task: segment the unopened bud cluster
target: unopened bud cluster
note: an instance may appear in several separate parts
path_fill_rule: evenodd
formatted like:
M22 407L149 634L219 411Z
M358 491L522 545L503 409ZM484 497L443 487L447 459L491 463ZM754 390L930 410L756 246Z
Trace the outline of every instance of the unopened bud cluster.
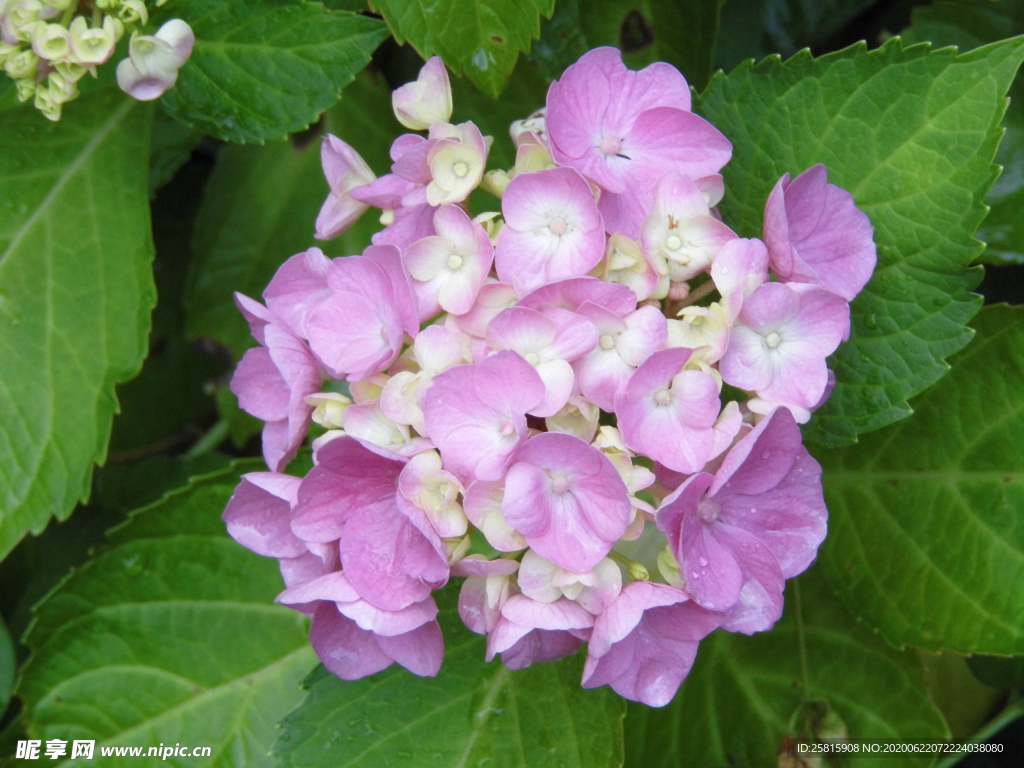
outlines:
M701 638L716 628L749 634L769 629L781 615L784 583L810 565L827 530L819 467L802 444L799 426L827 399L834 381L825 360L849 334L849 303L869 279L876 259L870 223L848 193L828 183L823 165L780 179L765 203L763 239L737 237L718 212L732 144L690 108L690 91L680 72L662 63L632 73L614 48L588 52L550 87L544 109L510 127L517 150L515 167L485 173L491 141L471 122L451 124L452 95L444 66L436 57L392 97L396 118L411 131L393 142L391 172L378 178L353 148L333 135L325 138L322 157L331 192L316 223L317 238L330 239L374 206L384 227L363 254L330 260L316 247L285 262L262 294L266 304L235 294L259 345L244 354L231 384L242 408L264 421L263 452L270 471L245 475L224 512L230 534L257 553L279 559L286 589L277 600L311 616L311 644L329 670L348 680L398 663L420 675L436 675L444 652L432 590L463 576L458 611L469 629L487 636L487 655L514 669L563 657L588 644L583 686L610 685L623 696L657 706L667 704L689 670ZM314 423L314 467L303 479L283 473ZM478 186L499 198L501 211L470 211L468 197Z
M97 67L110 59L118 43L126 33L131 32L130 55L118 67L118 81L121 88L139 100L154 99L175 84L178 70L189 56L194 40L190 27L181 20L171 20L152 36L138 35L138 29L148 24L149 14L144 0L0 0L0 63L8 76L16 82L18 99L23 102L31 101L50 120L59 121L64 104L79 96L79 81L87 74L97 77Z

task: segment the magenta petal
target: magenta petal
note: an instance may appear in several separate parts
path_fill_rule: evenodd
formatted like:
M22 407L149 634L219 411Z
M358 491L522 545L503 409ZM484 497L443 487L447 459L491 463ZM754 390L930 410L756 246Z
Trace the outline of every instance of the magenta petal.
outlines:
M736 602L729 607L721 625L727 630L749 634L770 629L782 614L784 581L777 559L758 537L742 529L720 523L714 527L714 537L736 557L743 574L743 583Z
M379 509L382 516L395 504L396 484L406 459L371 444L346 436L328 442L318 452L318 463L302 481L292 523L292 530L303 540L324 543L338 540L341 536L344 524L355 509L364 508Z
M605 282L594 277L577 277L552 282L538 288L523 296L518 303L519 306L540 310L551 308L559 308L574 312L578 311L582 304L588 301L609 310L622 318L633 312L637 306L636 294L626 285Z
M392 658L382 651L373 633L361 629L352 621L341 615L333 603L325 602L316 609L309 635L310 641L318 657L329 671L344 680L356 680L384 669L392 664Z
M523 669L534 663L546 663L559 660L575 653L584 642L567 631L537 629L530 632L501 654L501 660L505 667L511 670Z
M537 553L570 571L581 572L591 569L606 555L614 542L624 534L630 515L628 492L620 476L606 456L577 437L558 433L544 433L530 439L516 452L506 478L502 513L508 523L525 535L528 543Z
M281 265L262 294L268 309L280 317L286 327L299 337L306 338L305 321L312 308L331 293L325 280L330 261L319 248L311 248L306 252L293 256Z
M444 653L444 646L440 627L436 621L431 621L409 632L394 636L377 636L376 641L381 650L399 664L418 676L433 677L439 672Z
M229 534L242 545L263 556L289 558L301 556L307 551L305 544L292 533L290 526L291 507L288 500L267 491L255 484L249 476L243 476L227 505L222 516Z
M819 164L803 172L791 182L785 175L772 191L765 206L764 235L771 255L772 267L779 279L788 282L815 283L851 301L870 279L877 260L872 227L869 218L857 208L850 193L828 182L825 166Z

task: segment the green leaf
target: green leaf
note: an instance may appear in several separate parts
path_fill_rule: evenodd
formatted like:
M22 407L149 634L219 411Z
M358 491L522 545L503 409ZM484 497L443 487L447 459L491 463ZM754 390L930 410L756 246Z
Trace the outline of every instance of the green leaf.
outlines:
M329 191L321 167L319 138L305 137L301 147L290 141L247 147L224 147L210 179L196 226L194 252L185 299L188 337L213 340L230 349L236 359L252 344L247 326L231 298L235 290L257 299L279 266L288 258L317 244L330 256L360 253L380 226L373 211L368 211L359 222L341 236L325 243L315 241L313 235L315 219ZM362 74L346 91L341 104L325 116L324 129L351 143L376 173L387 173L391 162L387 151L399 128L391 113L390 96L383 82Z
M804 47L817 48L859 14L877 3L877 0L725 0L721 18L721 29L715 54L715 66L727 71L748 58L760 59L772 54L788 57Z
M891 644L967 653L1024 654L1024 591L1013 586L1024 582L1024 444L1020 437L1024 430L1024 308L995 306L984 309L974 323L979 337L953 360L953 372L933 389L915 400L915 417L841 451L814 451L824 468L823 480L830 516L829 533L820 555L833 585L858 617L879 631Z
M656 61L666 61L680 69L691 86L699 90L704 88L712 73L712 60L719 27L719 11L723 0L592 0L568 0L557 3L550 21L541 24L541 38L533 47L530 58L539 63L546 77L552 81L591 47L612 46L622 49L624 62L636 70Z
M51 125L31 109L0 112L0 131L5 146L0 154L0 383L0 557L6 555L28 529L38 534L52 515L65 519L78 500L87 498L93 463L104 461L112 416L117 407L113 386L137 374L143 358L155 295L150 267L153 256L146 189L150 109L116 92L79 99L75 119Z
M188 765L271 766L268 750L276 734L275 723L301 700L300 681L316 661L307 640L305 617L271 602L282 586L275 561L249 552L227 537L220 515L242 471L256 468L254 461L199 479L135 514L128 522L107 534L112 546L66 578L38 607L25 641L34 652L23 670L18 692L25 703L32 738L97 739L96 756L104 745L200 744L212 746L213 756L204 760L189 759ZM132 764L133 758L105 758L111 764Z
M973 234L985 213L983 200L997 173L992 163L998 141L1006 91L1024 55L1024 44L1015 39L956 56L952 50L929 51L924 45L903 49L896 39L869 53L862 44L815 60L805 51L784 63L773 57L757 65L743 64L728 76L717 74L696 107L734 142L733 160L723 169L727 192L720 209L726 222L744 236L760 236L764 200L782 173L796 174L820 161L828 167L830 181L850 191L874 224L879 263L872 279L851 306L852 336L829 361L838 381L829 401L814 416L804 434L811 439L833 445L854 443L858 435L906 417L911 411L907 399L931 385L949 370L945 358L965 345L973 333L965 326L980 306L981 298L971 293L982 273L968 266L983 250Z
M450 0L441 4L424 0L370 0L370 7L383 15L398 44L409 42L424 59L437 54L453 72L465 74L485 93L495 99L500 95L515 65L519 51L529 52L531 43L540 33L540 16L551 17L555 0Z
M988 245L979 261L995 265L1024 264L1024 81L1019 76L1010 91L1011 99L1003 124L1006 131L996 156L996 162L1003 167L1003 172L990 191L986 202L991 209L976 235ZM911 26L903 32L904 39L913 42L930 41L936 46L954 45L966 51L1003 38L1024 33L1024 3L1019 0L1002 0L996 4L988 0L960 1L956 2L937 2L930 6L915 9Z
M786 736L822 736L824 729L804 717L825 711L833 734L844 732L851 739L941 739L949 736L940 713L928 700L922 666L912 653L895 651L853 619L835 599L817 569L788 582L784 615L771 631L749 636L719 630L701 642L695 665L674 700L662 710L631 704L626 721L627 768L674 768L678 766L743 766L747 768L774 768L782 762L776 758ZM930 765L931 759L862 756L855 761L860 768L897 768Z
M388 35L385 25L377 19L344 11L331 11L316 3L290 0L179 0L164 5L157 23L171 17L182 17L194 30L196 40L191 57L181 71L176 85L162 97L162 105L177 119L222 140L246 143L282 138L315 122L320 114L337 102L341 91L368 62L377 45Z
M498 662L484 663L485 640L470 633L458 620L454 587L438 594L446 645L444 664L437 678L418 678L396 665L378 674L353 682L341 681L321 667L305 681L310 693L305 702L285 719L274 752L284 766L307 768L346 766L353 768L390 765L486 766L496 768L617 768L622 763L622 720L625 703L608 689L588 691L580 686L583 658L580 654L557 663L536 665L512 673Z

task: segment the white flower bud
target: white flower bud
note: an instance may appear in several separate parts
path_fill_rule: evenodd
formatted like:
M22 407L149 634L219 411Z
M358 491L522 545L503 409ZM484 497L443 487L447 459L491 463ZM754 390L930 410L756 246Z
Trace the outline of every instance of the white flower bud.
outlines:
M178 71L190 56L195 38L190 26L180 19L173 19L162 26L154 36L133 36L129 49L130 58L119 63L117 70L118 86L136 100L149 101L159 97L176 83Z
M103 26L99 28L89 28L85 18L80 16L75 18L70 27L71 62L87 66L93 66L104 63L113 54L117 38L115 20L108 16L104 18Z
M137 24L145 25L148 21L149 16L145 4L142 0L123 0L122 6L118 13L118 18L126 24Z
M16 80L17 94L18 100L23 103L33 99L36 93L38 87L34 77Z
M56 100L51 92L50 88L40 85L36 90L34 106L48 119L55 122L60 120L63 102Z
M392 103L395 116L402 125L412 130L426 130L435 122L447 123L450 119L453 110L451 86L445 66L439 57L435 56L429 59L421 69L416 81L407 84L394 91L392 95Z
M70 35L68 30L59 24L49 24L43 21L37 21L33 27L32 42L32 48L40 58L53 61L65 58L70 52Z
M58 72L54 71L49 74L47 80L50 96L55 102L62 104L77 98L79 94L77 83L69 81Z
M9 58L5 64L5 70L12 79L20 79L30 77L36 75L39 58L33 50L24 50L19 53Z

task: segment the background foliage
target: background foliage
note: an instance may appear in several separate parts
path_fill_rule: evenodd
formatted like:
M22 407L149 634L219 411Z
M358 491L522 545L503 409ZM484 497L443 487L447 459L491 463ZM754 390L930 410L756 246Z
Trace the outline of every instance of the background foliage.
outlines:
M118 92L107 69L54 125L17 103L5 77L0 82L0 640L0 761L20 738L88 738L118 746L184 742L213 746L211 759L169 758L168 764L252 766L774 766L786 737L838 734L856 738L993 738L1005 745L1004 756L974 766L1020 765L1024 755L1024 605L1024 198L1024 87L1016 74L1024 53L1024 0L532 0L523 3L488 0L168 0L150 23L182 17L196 30L196 49L174 88L154 105L139 105ZM670 706L656 711L578 686L582 657L515 673L482 661L482 643L454 618L455 585L441 596L448 657L438 678L421 680L398 668L345 684L317 667L301 616L271 603L281 584L274 565L233 544L218 517L240 473L258 465L258 422L240 412L225 383L251 339L230 298L235 289L256 297L284 259L314 244L311 224L327 192L319 161L319 139L329 131L355 145L377 174L387 171L389 144L401 130L390 109L389 90L413 78L423 57L438 53L452 71L456 121L472 120L496 139L488 165L511 166L507 126L543 104L547 84L587 49L617 45L633 68L661 59L679 66L695 89L694 107L734 142L722 212L744 237L759 235L764 196L778 177L824 161L832 181L850 190L875 227L880 268L853 307L852 337L829 362L839 380L833 397L804 430L823 471L831 528L816 565L787 588L785 615L773 631L752 637L717 632L702 644L693 671ZM379 225L371 214L323 249L332 257L358 253ZM889 758L885 766L928 765L931 759Z

